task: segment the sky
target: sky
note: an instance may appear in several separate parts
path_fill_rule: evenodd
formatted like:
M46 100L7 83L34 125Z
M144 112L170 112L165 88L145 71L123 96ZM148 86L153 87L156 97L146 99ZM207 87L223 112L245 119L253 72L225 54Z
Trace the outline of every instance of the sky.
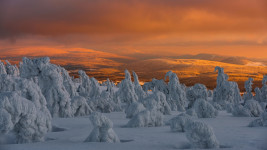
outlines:
M124 57L128 56L133 58L143 56L164 56L164 57L187 54L209 53L222 55L261 58L267 58L267 0L170 0L145 0L141 1L135 0L41 0L0 0L0 51L1 55L44 55L51 56L61 54L73 54L68 50L84 52L88 50L92 50L99 53L103 52Z

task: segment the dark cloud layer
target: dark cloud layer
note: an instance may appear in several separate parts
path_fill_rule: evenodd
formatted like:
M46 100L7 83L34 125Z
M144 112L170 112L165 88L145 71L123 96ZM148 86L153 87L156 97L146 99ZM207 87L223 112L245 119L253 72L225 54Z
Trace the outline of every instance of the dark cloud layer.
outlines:
M88 35L115 34L134 34L151 35L162 33L177 33L181 34L192 33L212 33L235 32L261 32L267 29L266 23L267 5L265 0L237 0L233 1L227 0L180 0L176 1L172 0L147 0L143 1L125 0L115 0L113 1L107 0L34 0L0 0L0 7L1 12L0 19L0 37L7 38L25 35L61 36L68 34L83 34Z

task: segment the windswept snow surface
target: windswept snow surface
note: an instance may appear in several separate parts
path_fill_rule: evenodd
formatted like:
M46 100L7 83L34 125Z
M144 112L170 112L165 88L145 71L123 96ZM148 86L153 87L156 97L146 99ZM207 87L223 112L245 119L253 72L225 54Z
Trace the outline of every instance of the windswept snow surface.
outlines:
M191 149L189 142L186 137L186 133L176 132L175 133L170 131L170 127L167 125L159 127L128 128L122 128L128 121L125 116L125 113L121 112L111 112L113 113L103 114L113 121L113 129L117 134L121 141L121 143L114 143L84 142L84 141L93 129L93 126L88 118L88 116L72 118L53 118L52 123L55 126L66 129L60 132L51 132L46 135L46 141L29 144L5 144L0 147L1 150L163 150L186 149ZM248 127L248 124L256 118L250 117L233 117L231 114L224 111L219 111L219 115L215 118L203 118L199 119L195 117L191 117L194 121L201 121L212 127L215 135L220 144L221 149L232 150L263 150L267 148L267 142L266 127L253 127L255 128ZM178 112L172 112L172 115L165 115L164 120L165 122L178 115Z

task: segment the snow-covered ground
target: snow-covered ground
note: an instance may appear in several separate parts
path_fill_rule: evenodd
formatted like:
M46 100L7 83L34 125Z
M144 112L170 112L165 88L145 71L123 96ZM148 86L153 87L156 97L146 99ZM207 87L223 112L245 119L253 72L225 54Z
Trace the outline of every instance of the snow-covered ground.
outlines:
M178 149L190 149L189 143L184 133L180 132L171 132L169 126L165 125L161 127L128 128L121 127L128 123L128 120L123 112L113 112L103 114L113 121L114 126L113 128L121 140L121 143L83 142L88 136L93 128L88 116L72 118L53 118L52 123L54 127L53 132L47 133L45 142L41 142L25 144L7 144L1 145L0 150L90 150L155 150ZM258 149L262 150L267 149L267 131L266 127L247 127L248 124L256 118L250 117L233 117L232 114L220 110L217 118L194 118L192 119L202 121L213 127L215 135L220 143L220 149L239 150L254 150ZM178 114L178 112L172 112L172 115L165 115L164 118L165 122Z

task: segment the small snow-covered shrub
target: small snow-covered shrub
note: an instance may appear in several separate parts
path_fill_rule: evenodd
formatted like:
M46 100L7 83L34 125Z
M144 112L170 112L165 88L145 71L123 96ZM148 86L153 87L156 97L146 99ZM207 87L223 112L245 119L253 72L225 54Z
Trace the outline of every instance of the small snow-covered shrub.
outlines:
M218 112L210 103L203 99L197 99L195 103L194 104L194 108L196 113L198 117L199 118L215 118L218 114Z
M233 109L234 109L234 105L230 103L226 105L226 110L228 113L232 113Z
M94 127L90 134L85 141L86 142L104 142L115 143L120 142L120 141L117 135L112 128L113 128L113 124L112 121L105 116L100 113L96 112L95 112L90 115L90 119Z
M250 117L251 115L250 111L242 106L243 105L235 105L232 112L232 115L236 117Z
M263 112L262 108L258 102L254 100L247 100L244 106L244 108L248 109L250 112L252 117L259 117Z
M81 96L76 96L72 98L72 106L71 104L74 114L74 116L83 116L91 114L93 112L89 105L87 103L85 98Z
M202 122L193 121L189 121L186 125L185 131L187 139L188 139L191 144L192 147L195 148L205 148L203 149L210 148L219 148L219 143L217 140L212 128L208 125Z
M126 127L151 127L162 126L163 124L163 115L159 112L155 110L150 110L152 111L146 110L143 111L132 117L126 125Z
M208 94L206 86L202 84L195 84L195 85L186 91L186 95L187 99L189 102L188 106L189 108L193 107L194 102L198 99L201 98L205 100L207 100L208 96Z
M173 118L169 121L170 125L170 128L172 132L185 132L185 128L186 124L190 121L192 121L192 120L189 115L188 115L184 113L181 114Z
M134 103L131 103L129 107L125 110L126 116L126 118L131 118L142 111L146 109L145 108L142 103L136 102L132 102Z
M13 132L16 136L17 143L29 143L33 142L44 141L44 137L47 132L51 130L51 117L49 113L44 112L40 111L33 102L22 97L16 92L2 92L0 95L0 132L3 133Z
M186 114L192 116L196 116L197 118L197 115L194 108L191 108L186 110Z
M263 112L265 113L262 113L261 117L258 119L256 119L249 123L251 124L247 125L250 127L254 127L263 126L267 127L267 112Z

